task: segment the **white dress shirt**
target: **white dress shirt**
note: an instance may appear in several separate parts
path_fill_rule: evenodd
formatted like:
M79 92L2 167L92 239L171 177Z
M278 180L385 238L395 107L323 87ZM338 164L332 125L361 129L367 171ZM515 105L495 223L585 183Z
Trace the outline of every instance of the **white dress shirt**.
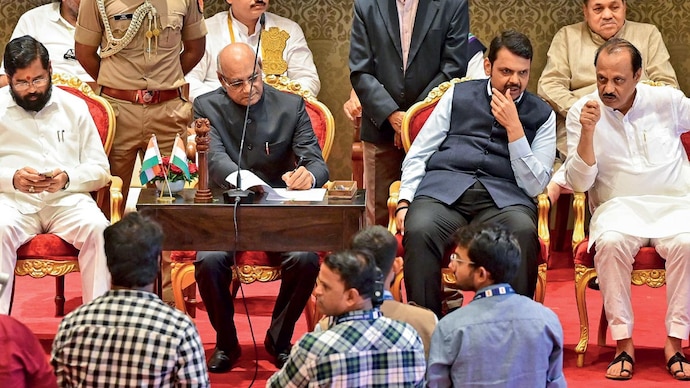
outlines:
M82 99L53 86L52 97L44 108L38 112L30 112L17 105L11 96L9 88L0 88L0 161L0 203L17 209L24 214L36 213L46 206L73 206L84 200L94 201L88 193L106 185L110 178L109 165L96 127L85 103ZM13 177L16 171L27 166L42 172L59 168L68 174L70 182L68 189L52 193L28 194L14 190Z
M10 40L26 35L30 35L44 45L49 53L53 72L58 73L75 75L84 82L93 82L92 78L86 72L77 60L74 51L74 39L75 27L68 23L60 14L60 2L55 2L31 9L21 16L12 34ZM0 74L5 74L4 65L0 69Z
M541 193L549 181L551 168L555 155L555 114L552 112L546 122L539 128L531 145L524 136L508 144L508 148L512 166L518 186L523 189L528 196L533 197ZM400 200L412 201L418 186L425 175L427 162L446 137L450 127L451 112L455 83L443 95L415 139L403 162L401 184L399 196ZM490 79L487 83L487 94L492 95Z
M221 86L217 73L217 56L223 48L234 41L246 43L255 51L258 42L260 25L258 21L255 29L255 33L249 36L247 27L232 16L232 25L235 39L231 39L228 24L228 11L223 11L206 20L207 32L205 54L200 61L185 77L190 86L190 96L193 98L216 89ZM320 89L320 83L317 71L313 61L313 57L300 26L291 20L266 11L265 30L275 26L285 31L289 34L283 56L289 66L286 75L316 96ZM258 54L261 58L261 50Z
M596 92L586 95L575 103L569 112L566 121L569 153L565 165L565 175L567 182L577 191L589 191L589 203L593 214L590 224L590 248L602 232L613 231L644 238L660 238L690 231L690 166L679 136L690 129L690 101L681 91L667 86L662 87L637 84L637 92L632 106L626 115L604 105ZM596 100L601 108L601 117L596 126L593 140L596 163L589 167L576 152L582 130L579 121L581 109L588 100Z

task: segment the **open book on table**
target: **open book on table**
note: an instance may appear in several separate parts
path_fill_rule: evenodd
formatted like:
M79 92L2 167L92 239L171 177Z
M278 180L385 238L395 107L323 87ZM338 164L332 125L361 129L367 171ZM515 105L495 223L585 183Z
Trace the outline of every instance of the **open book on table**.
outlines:
M273 188L252 172L247 170L241 170L241 190L246 190L256 186L261 186L266 194L266 200L271 201L322 201L326 192L325 188L315 188L307 190L291 190L284 188ZM232 172L225 180L234 186L237 182L237 172Z

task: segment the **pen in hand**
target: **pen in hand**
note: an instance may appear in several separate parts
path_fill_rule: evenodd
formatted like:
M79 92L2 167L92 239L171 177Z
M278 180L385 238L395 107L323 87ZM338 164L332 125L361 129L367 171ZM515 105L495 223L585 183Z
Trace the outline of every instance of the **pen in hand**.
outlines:
M300 156L296 165L296 166L293 171L294 173L299 167L303 166L306 167L306 159L302 156Z
M296 165L293 170L288 172L283 175L283 179L287 185L287 189L304 189L309 188L305 185L311 184L312 179L312 175L307 170L306 174L302 173L296 174L300 167L306 167L307 161L304 157L300 156ZM309 177L308 182L304 179Z

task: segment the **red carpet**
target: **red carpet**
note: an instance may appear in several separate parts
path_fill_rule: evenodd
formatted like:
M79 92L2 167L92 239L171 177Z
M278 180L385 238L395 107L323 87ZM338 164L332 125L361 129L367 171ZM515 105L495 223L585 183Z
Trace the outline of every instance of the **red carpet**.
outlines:
M564 372L570 387L613 387L632 386L636 387L677 386L690 386L673 380L666 370L662 347L664 342L665 288L633 287L634 306L637 322L634 333L634 339L637 347L634 377L629 383L606 380L604 374L607 364L613 359L614 353L613 341L609 338L609 346L601 348L596 345L596 333L601 305L601 299L597 291L588 291L588 307L590 318L590 343L583 368L577 368L574 347L579 337L579 323L576 310L572 268L549 270L545 303L558 314L564 329L565 341ZM241 297L236 300L236 318L243 354L238 366L226 374L211 374L212 387L249 387L254 373L254 368L258 365L257 381L252 386L263 387L267 378L277 370L268 360L267 354L263 348L263 341L270 319L274 296L278 291L279 282L265 284L257 283L244 287L254 333L258 346L258 364L254 363L256 357ZM17 282L13 316L28 325L37 335L48 353L60 319L53 317L54 278L36 279L21 277ZM198 311L196 321L208 356L212 351L216 340L205 311ZM66 283L67 312L72 311L79 303L79 274L69 274ZM304 319L300 319L296 330L295 341L307 329Z

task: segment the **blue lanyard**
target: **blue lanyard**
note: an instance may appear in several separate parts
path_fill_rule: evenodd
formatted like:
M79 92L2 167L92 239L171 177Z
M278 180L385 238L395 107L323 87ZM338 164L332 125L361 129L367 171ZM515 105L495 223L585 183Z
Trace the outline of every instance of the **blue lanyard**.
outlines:
M350 321L361 321L372 320L377 319L383 316L382 312L377 308L370 310L364 310L352 311L339 316L335 318L335 325L342 323Z
M502 295L513 294L515 293L514 289L509 285L502 285L500 286L494 287L475 294L473 300L477 300L479 299L486 298L498 295Z

